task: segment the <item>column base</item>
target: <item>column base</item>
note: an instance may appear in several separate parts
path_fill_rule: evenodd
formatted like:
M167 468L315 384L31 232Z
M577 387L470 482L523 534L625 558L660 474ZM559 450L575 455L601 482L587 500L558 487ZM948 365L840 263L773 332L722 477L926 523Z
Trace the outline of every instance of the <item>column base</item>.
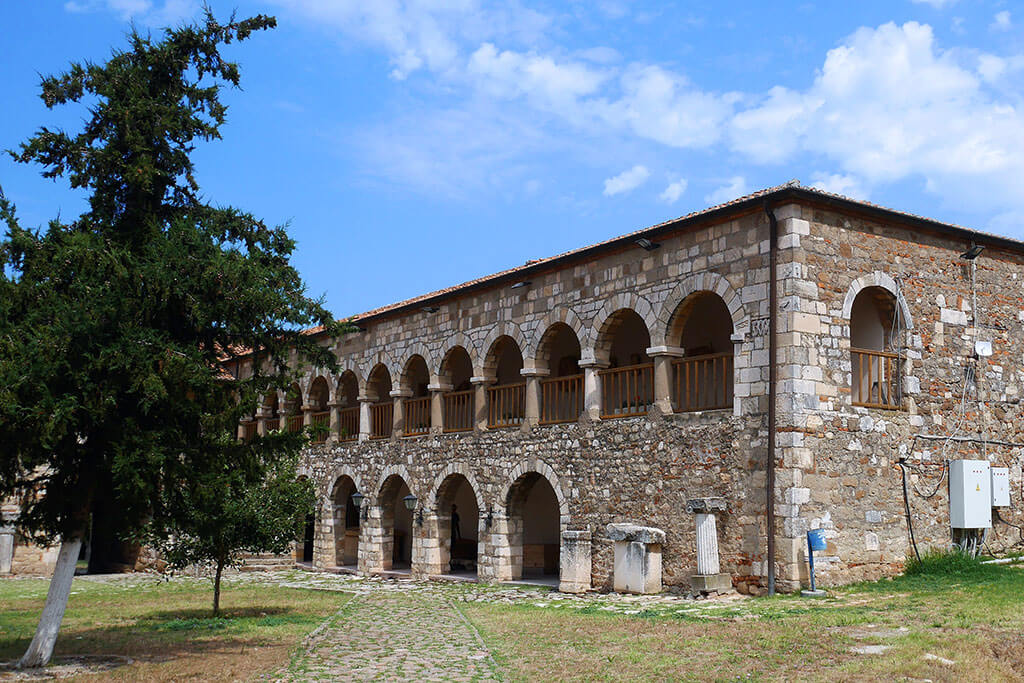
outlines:
M691 576L691 588L694 592L705 593L724 593L731 592L733 588L731 575L726 573L718 573L720 574L702 575L695 575Z

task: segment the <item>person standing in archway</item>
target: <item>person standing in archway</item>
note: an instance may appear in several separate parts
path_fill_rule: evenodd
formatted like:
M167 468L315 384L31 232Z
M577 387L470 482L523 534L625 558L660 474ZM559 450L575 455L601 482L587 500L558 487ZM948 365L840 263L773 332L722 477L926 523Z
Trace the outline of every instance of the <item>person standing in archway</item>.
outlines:
M460 525L460 519L457 510L457 505L453 504L451 510L451 522L452 540L462 540Z

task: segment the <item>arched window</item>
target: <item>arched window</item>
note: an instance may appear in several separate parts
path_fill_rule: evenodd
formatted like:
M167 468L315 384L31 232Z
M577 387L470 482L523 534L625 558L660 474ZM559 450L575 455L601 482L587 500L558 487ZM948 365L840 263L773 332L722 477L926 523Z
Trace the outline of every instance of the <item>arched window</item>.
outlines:
M488 387L488 428L510 427L522 424L525 414L525 382L522 377L523 360L521 351L517 343L508 335L500 337L493 343L486 356L484 367L485 376L494 382L494 386Z
M680 303L669 322L667 339L669 344L683 349L684 356L673 362L672 398L674 410L678 412L731 408L733 403L733 325L731 315L723 299L715 293L702 291L689 295Z
M878 408L896 409L901 407L902 401L900 381L897 301L889 291L881 287L874 286L865 288L858 293L852 305L850 321L851 367L851 398L853 405Z
M339 408L339 441L352 441L358 439L360 409L358 403L358 381L356 375L351 371L345 371L338 380L337 393L337 401Z
M280 410L278 392L273 391L266 396L264 403L264 414L266 418L265 425L266 431L275 431L281 429L280 420Z
M330 398L330 391L327 379L319 375L312 383L310 387L308 403L311 411L311 424L313 428L313 443L322 443L326 441L329 432L330 420L329 402Z
M371 371L367 379L366 394L373 403L370 407L370 439L387 438L391 436L393 421L393 401L390 395L392 388L390 373L385 365L377 364Z
M632 309L620 309L606 320L598 336L598 343L595 352L600 360L607 363L608 367L599 373L602 384L602 419L645 415L654 398L653 383L653 365L645 350L650 347L650 335L644 320Z
M439 378L442 384L450 385L451 389L443 397L443 427L446 432L472 431L474 424L474 392L470 381L473 371L471 359L467 351L461 346L455 346L447 353L441 365Z
M573 329L563 322L554 324L545 331L538 346L536 363L538 368L548 371L548 376L540 382L540 424L549 424L576 421L583 411L583 375L579 367L581 352L580 343Z
M428 434L430 429L430 418L431 414L430 397L428 387L430 379L429 371L426 363L422 356L414 355L408 361L403 372L401 385L405 393L402 406L402 413L404 429L403 434L407 436Z

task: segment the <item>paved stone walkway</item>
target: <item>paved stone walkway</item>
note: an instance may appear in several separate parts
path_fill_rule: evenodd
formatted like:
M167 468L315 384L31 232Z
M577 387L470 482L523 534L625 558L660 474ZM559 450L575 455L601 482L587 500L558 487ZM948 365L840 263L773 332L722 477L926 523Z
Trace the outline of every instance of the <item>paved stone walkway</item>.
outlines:
M405 592L365 591L357 594L328 622L307 639L306 651L295 658L278 681L397 680L427 680L468 681L501 680L494 661L477 633L450 599L439 593L424 591Z

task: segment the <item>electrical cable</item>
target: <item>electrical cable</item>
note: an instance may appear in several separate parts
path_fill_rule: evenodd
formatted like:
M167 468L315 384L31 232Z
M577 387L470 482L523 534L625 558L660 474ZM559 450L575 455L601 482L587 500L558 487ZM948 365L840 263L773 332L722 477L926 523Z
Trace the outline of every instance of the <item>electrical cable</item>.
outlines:
M920 563L921 559L913 529L912 518L909 503L908 489L907 488L905 462L903 458L898 461L901 470L902 486L906 518L908 530L913 549L918 562Z

